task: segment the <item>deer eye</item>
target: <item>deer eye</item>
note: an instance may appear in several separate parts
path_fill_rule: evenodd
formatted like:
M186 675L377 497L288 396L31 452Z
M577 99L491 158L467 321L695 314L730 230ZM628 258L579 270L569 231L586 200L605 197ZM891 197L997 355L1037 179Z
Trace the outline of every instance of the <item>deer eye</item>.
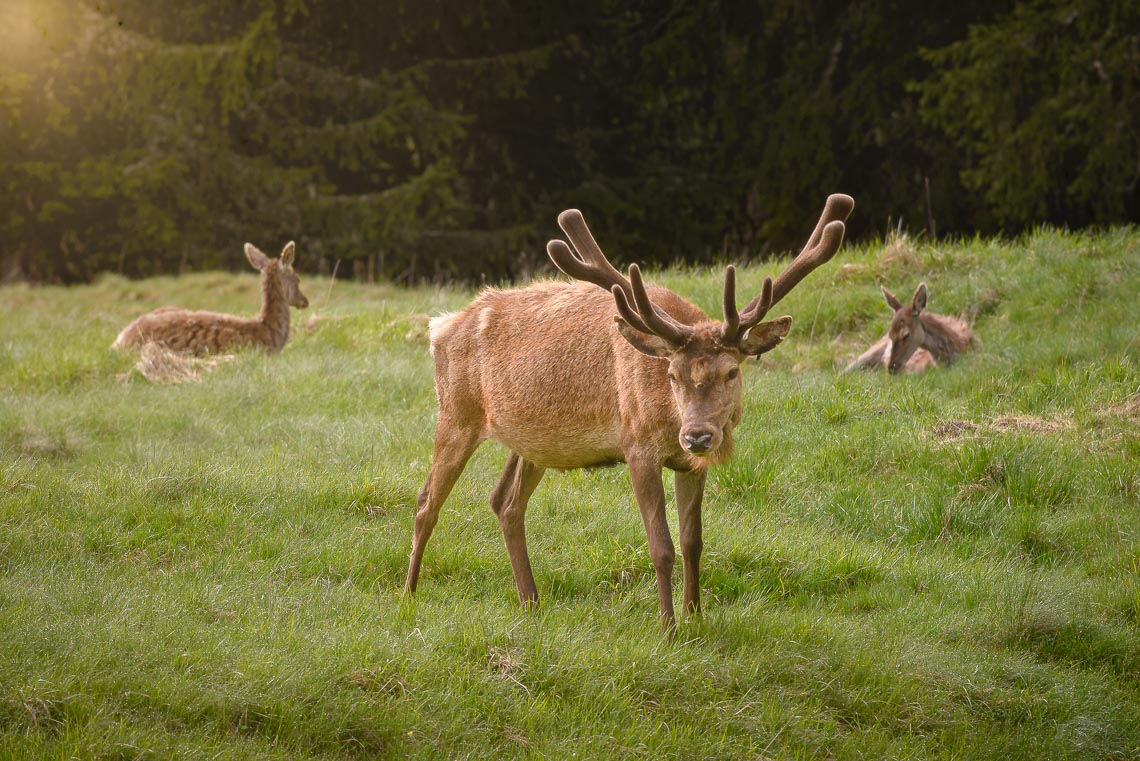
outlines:
M739 368L731 368L726 375L726 380L729 381L736 379L739 375Z

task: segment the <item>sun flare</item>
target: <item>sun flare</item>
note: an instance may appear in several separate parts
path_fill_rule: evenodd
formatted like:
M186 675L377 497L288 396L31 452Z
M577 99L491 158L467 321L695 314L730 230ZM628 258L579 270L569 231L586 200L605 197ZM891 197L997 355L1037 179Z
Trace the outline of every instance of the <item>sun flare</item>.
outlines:
M0 6L0 61L19 62L35 57L37 52L45 50L50 41L50 31L56 26L53 22L57 15L58 8L54 2L40 2L36 0L5 0Z

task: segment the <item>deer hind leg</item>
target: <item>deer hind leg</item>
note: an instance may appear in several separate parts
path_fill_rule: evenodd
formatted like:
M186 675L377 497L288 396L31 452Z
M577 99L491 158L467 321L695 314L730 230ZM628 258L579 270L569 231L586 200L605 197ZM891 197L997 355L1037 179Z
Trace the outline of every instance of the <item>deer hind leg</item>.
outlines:
M937 367L937 363L932 354L924 348L918 348L907 361L902 369L903 374L918 374Z
M441 415L435 434L432 463L428 479L419 493L409 568L405 586L405 595L415 592L426 545L436 524L440 510L469 459L481 441L478 425L464 425L453 423Z
M671 584L675 558L675 549L670 535L666 517L664 488L662 482L660 464L649 464L630 459L629 465L632 484L646 531L650 555L655 572L659 596L662 628L671 635L675 633L676 626Z
M683 596L682 615L700 614L700 588L699 584L700 562L703 546L701 513L706 474L704 469L687 472L677 472L675 477L676 499L678 512L680 544L683 562Z
M529 559L525 531L525 513L529 499L543 476L545 469L511 452L503 472L490 497L491 508L498 518L510 561L520 601L524 607L529 608L538 604L538 595Z

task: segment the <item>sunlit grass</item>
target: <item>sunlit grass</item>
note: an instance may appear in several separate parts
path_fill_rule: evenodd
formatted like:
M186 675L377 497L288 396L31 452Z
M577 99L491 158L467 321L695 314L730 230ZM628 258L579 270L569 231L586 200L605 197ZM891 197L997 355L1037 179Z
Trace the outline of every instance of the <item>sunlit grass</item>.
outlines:
M901 242L844 251L779 305L797 321L786 344L746 370L745 417L735 460L711 474L705 501L704 619L683 623L676 644L661 638L646 542L624 469L548 474L530 505L528 531L542 607L528 614L519 608L502 539L486 503L505 453L494 443L480 449L445 507L414 602L401 598L415 496L428 471L435 412L425 319L471 299L464 289L397 289L305 278L311 309L294 313L294 336L279 357L246 352L193 383L151 385L108 345L131 317L167 303L253 314L257 278L216 273L137 282L108 278L85 288L4 287L0 297L0 758L662 757L667 758L1129 758L1140 754L1140 378L1140 234L1119 230L1091 236L1042 231L1018 241ZM971 316L983 348L946 371L907 379L837 371L887 328L879 283L905 294L926 280L933 311ZM717 314L721 269L661 272L657 278ZM740 290L755 289L773 265L745 268Z

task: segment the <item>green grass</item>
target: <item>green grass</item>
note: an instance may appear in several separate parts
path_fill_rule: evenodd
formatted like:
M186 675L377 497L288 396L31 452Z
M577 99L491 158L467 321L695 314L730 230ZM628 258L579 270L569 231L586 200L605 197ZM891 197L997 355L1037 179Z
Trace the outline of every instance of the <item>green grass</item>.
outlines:
M518 607L506 551L486 501L505 455L494 443L479 450L441 515L415 601L401 599L415 496L428 470L435 411L424 318L470 300L465 290L407 290L305 279L311 303L280 357L244 353L194 384L152 386L108 345L132 316L166 303L253 313L256 278L215 273L134 283L111 277L83 288L0 287L0 758L228 759L439 758L1136 758L1140 742L1140 231L1114 230L1090 236L1043 231L1018 241L848 248L779 306L797 320L786 344L746 370L745 416L734 461L712 472L705 499L704 619L683 623L676 643L662 638L646 543L624 468L548 475L532 501L527 529L542 606L529 614ZM836 371L886 329L878 282L908 295L921 278L929 284L932 311L972 314L983 349L949 370L904 379ZM720 272L675 270L654 277L717 314ZM754 289L775 266L743 268L740 291Z

